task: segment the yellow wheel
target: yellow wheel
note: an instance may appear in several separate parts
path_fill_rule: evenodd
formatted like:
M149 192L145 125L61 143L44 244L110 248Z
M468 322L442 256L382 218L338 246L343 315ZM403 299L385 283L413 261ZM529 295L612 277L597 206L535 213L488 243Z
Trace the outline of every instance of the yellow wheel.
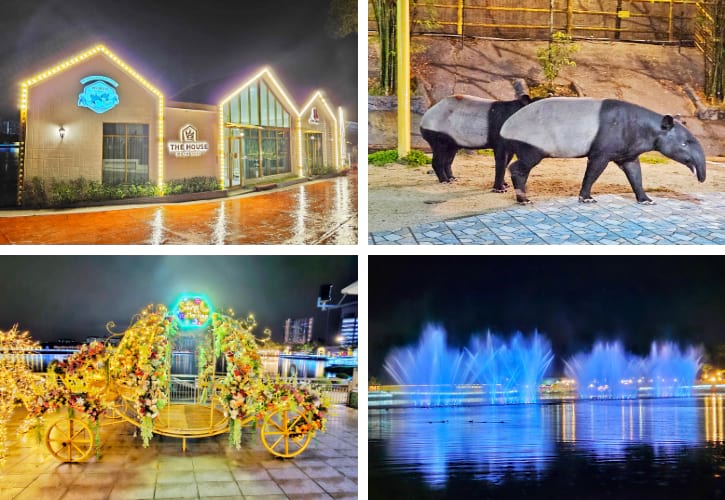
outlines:
M312 433L305 429L309 427L310 422L305 415L296 411L285 409L280 409L266 416L264 420L260 431L262 442L266 449L275 456L286 458L291 458L301 453L308 445L312 437Z
M93 451L94 437L90 428L84 421L77 418L71 418L67 417L56 420L49 428L46 434L46 445L51 454L60 461L65 462L80 462L86 460Z

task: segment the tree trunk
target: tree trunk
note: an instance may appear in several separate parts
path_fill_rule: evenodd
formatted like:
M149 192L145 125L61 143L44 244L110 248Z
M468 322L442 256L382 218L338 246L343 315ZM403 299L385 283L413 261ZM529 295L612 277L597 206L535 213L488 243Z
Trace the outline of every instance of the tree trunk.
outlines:
M396 5L395 0L371 0L372 5L377 25L379 37L380 55L380 86L384 95L395 95L396 87Z

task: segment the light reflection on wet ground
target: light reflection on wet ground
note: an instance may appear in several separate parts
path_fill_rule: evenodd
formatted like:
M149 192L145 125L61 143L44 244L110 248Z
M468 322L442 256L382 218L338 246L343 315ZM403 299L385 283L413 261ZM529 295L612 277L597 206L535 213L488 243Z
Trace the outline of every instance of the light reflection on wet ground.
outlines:
M723 394L704 397L610 401L570 401L525 405L495 405L471 407L370 410L368 422L369 450L369 481L371 498L394 498L406 492L411 498L446 497L470 498L474 492L490 498L520 498L525 494L535 498L554 486L558 498L631 498L634 490L638 498L652 498L671 491L691 491L689 498L716 498L721 492L716 485L722 484L725 491L725 447ZM559 489L563 485L571 491Z
M251 196L193 203L147 206L123 209L57 213L18 217L0 217L0 243L11 244L289 244L357 244L357 174L352 173L347 176L300 184L278 191Z

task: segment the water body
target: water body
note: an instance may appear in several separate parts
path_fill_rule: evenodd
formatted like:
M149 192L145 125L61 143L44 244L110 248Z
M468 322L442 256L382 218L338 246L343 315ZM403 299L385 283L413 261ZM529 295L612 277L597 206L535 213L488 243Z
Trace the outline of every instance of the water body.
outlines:
M17 146L0 145L0 207L14 206L16 204L17 186L18 150Z
M493 405L470 407L388 409L369 411L369 498L502 498L637 498L722 498L725 494L725 429L724 394L711 394L699 397L625 400L575 400L513 405Z

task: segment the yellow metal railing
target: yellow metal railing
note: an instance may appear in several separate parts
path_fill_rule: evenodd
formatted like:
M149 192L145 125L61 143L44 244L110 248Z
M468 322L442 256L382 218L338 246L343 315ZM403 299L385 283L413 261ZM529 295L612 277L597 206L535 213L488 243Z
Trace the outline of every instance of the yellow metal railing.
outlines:
M562 31L576 37L591 37L617 39L626 34L641 40L664 41L695 40L696 20L702 12L701 5L711 3L693 0L606 0L602 1L586 0L527 0L527 6L507 5L507 0L452 0L427 4L419 1L420 8L411 12L413 32L422 32L420 26L424 26L427 33L453 34L471 36L500 36L502 30L508 30L509 38L548 38L549 31ZM375 31L374 19L370 18L369 31Z

